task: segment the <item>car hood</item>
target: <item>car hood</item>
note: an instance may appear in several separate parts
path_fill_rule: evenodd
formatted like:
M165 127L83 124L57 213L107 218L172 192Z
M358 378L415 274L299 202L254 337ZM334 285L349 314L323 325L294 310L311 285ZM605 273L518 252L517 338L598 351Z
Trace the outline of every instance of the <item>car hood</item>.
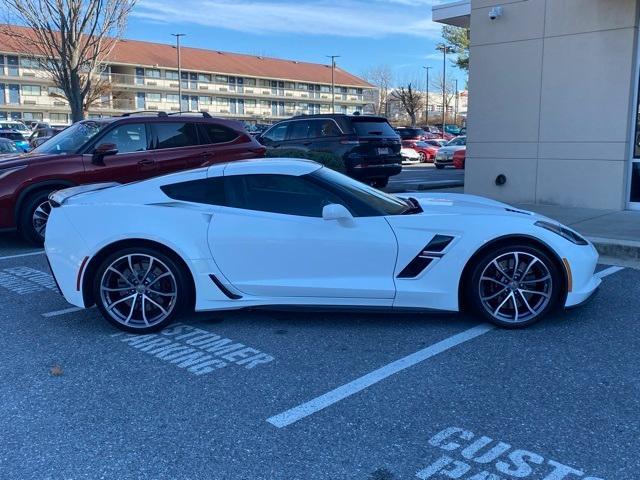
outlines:
M60 158L60 155L49 155L34 153L22 153L18 154L8 154L0 156L0 168L7 168L15 166L27 165L35 161L44 161L57 158Z
M407 194L397 195L403 198L411 197L417 199L426 214L485 215L496 215L513 216L521 218L529 217L536 220L543 218L536 213L516 208L507 204L479 196L464 194L442 193L413 193Z

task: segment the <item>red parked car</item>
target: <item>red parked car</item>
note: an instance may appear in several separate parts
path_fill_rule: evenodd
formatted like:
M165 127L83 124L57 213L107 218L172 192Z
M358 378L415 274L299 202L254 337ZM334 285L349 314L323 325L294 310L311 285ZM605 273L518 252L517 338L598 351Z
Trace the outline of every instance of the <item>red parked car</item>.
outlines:
M416 141L406 140L402 142L402 148L410 148L416 150L420 156L420 163L432 163L434 160L438 149L446 142L442 140L432 139L427 140Z
M463 149L459 150L453 154L453 164L454 168L459 169L465 169L466 148Z
M56 190L82 184L105 182L131 182L176 171L206 166L217 163L265 156L265 148L249 135L239 122L212 118L209 114L168 114L160 112L152 116L145 114L126 114L120 117L81 121L67 128L29 153L0 160L0 229L17 229L25 239L37 244L43 243L47 220L51 209L48 199L49 194Z

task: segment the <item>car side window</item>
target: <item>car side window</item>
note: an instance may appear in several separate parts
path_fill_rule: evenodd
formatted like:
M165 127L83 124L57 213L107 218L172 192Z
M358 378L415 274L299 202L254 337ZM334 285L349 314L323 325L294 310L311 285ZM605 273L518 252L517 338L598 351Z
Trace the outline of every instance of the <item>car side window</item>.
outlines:
M155 140L154 149L163 149L194 146L199 144L195 123L183 122L168 123L163 122L159 123L151 123L154 132Z
M344 204L339 197L321 187L310 182L302 177L287 175L265 174L226 176L228 183L228 206L242 209L308 217L322 217L323 206L334 203Z
M315 120L311 122L310 135L308 136L315 138L332 137L339 136L341 133L334 121L330 120Z
M199 125L201 133L201 144L213 144L229 142L235 140L239 135L237 131L224 126L211 123L203 123Z
M307 121L293 121L290 126L288 140L296 140L305 139L309 138L309 134L310 126L311 122Z
M264 139L274 142L280 142L285 140L288 126L288 123L282 123L284 124L277 125L266 132L263 136Z
M210 178L183 182L162 186L161 190L169 197L176 200L213 205L226 205L226 199L224 185L224 178L219 177Z
M110 143L116 145L119 154L143 151L147 150L147 138L145 125L141 123L139 124L122 124L114 128L108 132L99 140L98 144ZM45 134L40 136L46 136L46 132Z

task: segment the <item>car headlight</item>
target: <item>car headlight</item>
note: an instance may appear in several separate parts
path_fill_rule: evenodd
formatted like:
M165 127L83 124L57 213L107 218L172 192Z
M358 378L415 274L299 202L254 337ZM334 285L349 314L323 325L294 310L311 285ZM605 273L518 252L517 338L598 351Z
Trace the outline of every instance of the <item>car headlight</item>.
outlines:
M0 169L0 180L3 179L9 175L24 168L28 165L21 165L21 166L5 168L6 169Z
M558 224L553 223L545 221L537 221L535 225L550 231L556 234L577 245L587 245L590 243L588 241L576 233Z

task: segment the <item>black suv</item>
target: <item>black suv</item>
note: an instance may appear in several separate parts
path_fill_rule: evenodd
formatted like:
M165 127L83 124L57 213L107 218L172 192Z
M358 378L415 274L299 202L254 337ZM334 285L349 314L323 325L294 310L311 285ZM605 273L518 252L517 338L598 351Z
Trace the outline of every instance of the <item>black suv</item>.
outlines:
M389 177L400 173L402 166L400 138L384 117L338 114L301 115L278 123L257 138L272 154L280 150L298 150L302 152L317 152L330 153L343 160L346 173L352 177L380 188L387 185Z

